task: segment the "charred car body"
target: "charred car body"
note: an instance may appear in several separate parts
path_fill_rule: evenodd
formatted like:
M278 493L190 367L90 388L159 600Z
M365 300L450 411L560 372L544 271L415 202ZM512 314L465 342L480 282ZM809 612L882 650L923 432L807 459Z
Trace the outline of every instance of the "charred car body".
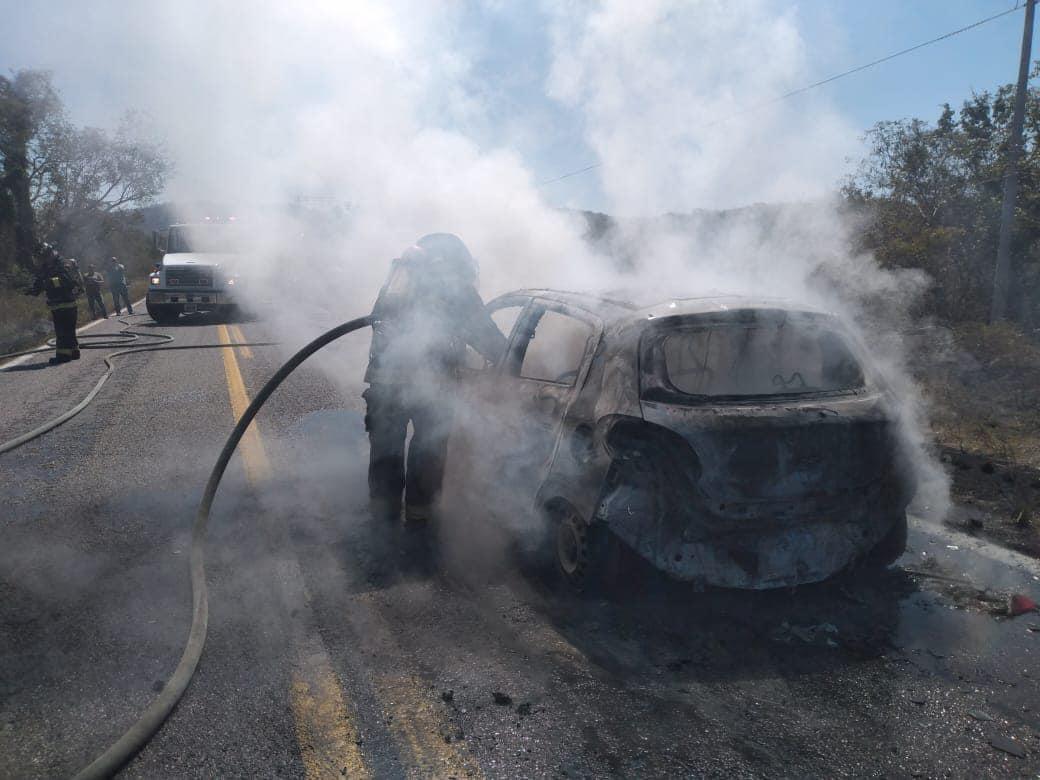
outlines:
M493 318L510 340L506 354L492 366L474 358L461 374L459 413L449 452L444 495L531 537L543 537L565 576L579 587L602 577L611 546L621 543L670 576L702 585L760 589L816 582L862 561L892 562L906 547L906 509L915 488L902 469L890 396L865 350L834 315L785 302L727 297L677 300L651 305L543 290L508 293L487 304Z

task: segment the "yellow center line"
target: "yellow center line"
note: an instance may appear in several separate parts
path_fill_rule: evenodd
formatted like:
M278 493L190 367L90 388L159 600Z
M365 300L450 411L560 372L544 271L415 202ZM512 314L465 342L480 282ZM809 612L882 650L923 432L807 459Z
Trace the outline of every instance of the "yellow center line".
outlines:
M386 717L387 725L399 749L406 776L410 778L484 778L484 772L454 720L428 679L412 674L373 674L369 680L376 699ZM388 599L395 598L387 591L365 591L351 595L344 616L359 636L359 653L387 659L389 665L397 665L406 660L407 651L402 648L395 628L387 623L384 611ZM410 586L395 586L394 591L408 599L418 592Z
M239 326L233 324L228 326L228 330L233 338L235 343L245 343L247 340L244 335ZM243 346L237 349L242 357L248 359L252 359L254 356L251 348L247 346Z
M407 751L410 760L406 776L414 778L483 778L484 774L476 760L458 740L456 729L443 714L441 706L431 700L430 689L420 678L412 676L388 677L377 680L376 687L381 702L392 714L389 725L396 739Z
M292 677L291 692L291 706L294 718L296 737L307 778L371 778L371 773L365 764L359 747L360 739L352 713L321 640L313 637L299 652Z
M247 429L238 447L243 459L247 478L251 484L255 485L268 479L271 474L270 464L255 421ZM249 404L250 400L244 385L233 349L221 349L232 410L236 421L242 417ZM232 344L226 325L218 325L218 337L222 344Z
M329 656L319 635L311 633L296 643L296 662L293 669L290 698L297 740L307 778L370 778L371 774L362 757L353 709L335 674ZM247 429L239 445L248 482L255 487L271 477L271 467L255 420ZM240 419L249 405L249 400L233 349L224 349L222 353L231 407L236 420ZM294 593L297 601L306 591L294 561L287 576L283 576L283 588ZM233 344L226 326L219 325L218 336L221 344Z

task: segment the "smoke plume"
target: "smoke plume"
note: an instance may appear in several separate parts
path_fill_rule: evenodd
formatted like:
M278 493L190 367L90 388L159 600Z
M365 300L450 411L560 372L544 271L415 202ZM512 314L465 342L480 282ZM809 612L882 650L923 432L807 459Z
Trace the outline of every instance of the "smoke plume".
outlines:
M23 65L47 67L85 87L73 109L102 125L130 106L148 112L179 163L170 199L227 203L244 217L258 247L252 273L264 279L265 314L290 350L324 327L368 311L392 258L421 234L445 230L462 236L480 263L484 298L523 286L589 290L636 288L672 297L716 291L787 297L837 311L864 331L902 399L905 430L917 464L935 463L925 455L924 409L905 371L899 333L927 279L881 269L872 257L850 251L850 227L833 195L845 158L857 150L857 130L818 92L775 101L813 78L797 8L759 0L665 0L564 4L376 2L243 3L184 1L136 5L107 2L30 9L21 15L15 39L34 42ZM556 208L554 185L538 186L547 173L531 169L532 148L561 146L552 119L564 118L576 151L569 168L595 163L604 211L621 218L609 241L592 246L583 237L588 226L578 213ZM363 350L346 347L320 363L344 385L355 387L363 369ZM320 220L287 215L282 205L316 198ZM928 503L945 506L942 470L923 465L934 491ZM781 205L714 215L695 211L765 202ZM512 81L486 63L509 61Z

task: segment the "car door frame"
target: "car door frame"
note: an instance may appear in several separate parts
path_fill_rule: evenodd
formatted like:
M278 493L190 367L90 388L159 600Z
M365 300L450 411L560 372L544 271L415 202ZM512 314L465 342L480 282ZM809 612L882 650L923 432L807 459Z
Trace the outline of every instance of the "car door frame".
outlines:
M535 396L535 404L543 397L554 397L556 401L555 408L550 413L554 418L551 427L551 442L538 468L534 482L530 486L531 505L536 504L543 484L550 473L571 408L580 395L588 378L591 366L604 332L604 321L592 312L550 297L534 295L515 325L508 350L500 368L500 383L508 381L540 387ZM551 380L523 377L520 373L527 348L535 334L540 317L547 311L553 311L584 323L591 328L573 383L567 384ZM521 341L522 334L527 334L526 339Z
M464 365L459 368L460 379L470 380L480 377L500 375L503 367L507 362L511 353L514 338L518 326L525 318L535 297L530 294L518 293L509 293L496 297L484 305L489 315L496 311L516 304L522 309L509 333L504 333L507 343L502 358L495 364L479 369L475 369Z
M491 516L508 525L515 525L517 520L510 515L517 510L530 514L537 503L542 484L550 473L571 406L579 396L587 380L594 356L603 336L604 322L595 314L562 301L529 293L508 293L487 303L489 313L515 304L523 307L508 336L508 344L499 363L481 369L461 368L459 374L459 413L479 415L461 426L456 420L449 452L445 486L452 495L454 508ZM548 439L549 443L534 472L527 499L519 503L505 499L490 474L501 474L495 467L508 459L507 449L512 446L507 436L499 435L506 427L498 415L488 416L487 411L500 410L503 399L520 398L523 385L541 389L534 391L556 399ZM574 381L570 384L520 376L522 364L538 322L545 311L553 311L586 324L590 329ZM526 411L521 408L506 408L505 412L522 422ZM493 435L474 437L472 426L491 428ZM533 525L539 521L534 515L529 520ZM480 446L489 447L494 450L481 450Z

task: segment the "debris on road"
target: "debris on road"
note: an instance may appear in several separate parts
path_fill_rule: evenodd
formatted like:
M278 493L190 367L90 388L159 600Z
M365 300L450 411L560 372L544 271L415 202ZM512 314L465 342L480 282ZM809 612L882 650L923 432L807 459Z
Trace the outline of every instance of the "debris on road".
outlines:
M907 573L939 581L945 584L944 594L954 602L958 607L978 609L999 617L1015 617L1040 610L1035 600L1023 594L978 587L965 579L936 573L910 569L906 569Z
M970 710L967 714L974 720L985 722L991 722L997 719L985 711L977 710Z
M1009 596L1007 606L1007 614L1011 617L1015 617L1032 612L1038 611L1038 605L1034 600L1025 595L1016 593Z
M1011 738L1000 735L994 735L989 738L989 743L993 748L1019 758L1026 758L1026 751L1018 742Z
M826 623L804 626L793 625L785 620L772 634L772 640L789 644L795 639L807 644L824 647L837 648L838 644L832 637L839 633L839 629L831 623Z
M928 571L908 567L904 567L904 571L910 575L958 585L971 586L971 583L963 578L950 576L932 571ZM929 559L923 564L927 566L935 567L934 559Z

